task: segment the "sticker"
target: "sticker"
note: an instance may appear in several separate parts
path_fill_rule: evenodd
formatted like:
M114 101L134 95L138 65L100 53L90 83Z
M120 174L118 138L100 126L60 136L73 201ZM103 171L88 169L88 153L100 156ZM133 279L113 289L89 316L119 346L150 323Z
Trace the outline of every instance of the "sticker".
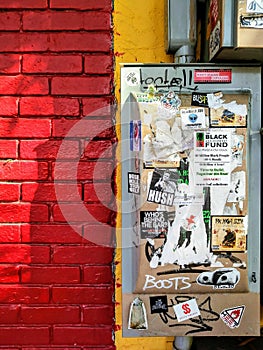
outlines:
M216 25L212 31L209 38L209 59L211 60L216 54L219 50L220 49L221 35L221 25L219 20Z
M176 190L177 192L177 184L179 177L177 170L169 169L155 169L153 173L147 199L146 201L169 206L173 206Z
M247 126L247 106L245 105L241 105L236 103L236 101L232 101L231 103L225 104L221 102L223 102L221 99L220 101L216 107L210 109L210 121L211 127L239 127L243 128Z
M207 94L205 93L200 93L194 92L193 94L192 92L191 105L193 106L208 107L208 103Z
M180 101L179 96L172 91L171 91L166 94L162 96L160 101L163 108L166 109L171 110L175 112L177 111L181 104L181 99Z
M195 69L194 72L194 83L231 83L232 79L232 70L230 69Z
M259 16L241 16L240 19L240 25L241 27L252 28L262 29L263 27L263 16L261 15Z
M226 251L235 252L241 252L246 250L247 225L247 217L239 216L211 216L212 227L211 244L212 251L217 251L228 252Z
M168 312L168 307L167 296L153 296L155 297L150 297L150 302L151 314L166 312Z
M140 78L139 73L135 72L131 72L127 74L125 78L127 85L132 87L139 86L140 84Z
M138 173L128 172L128 192L131 193L136 194L140 194L140 174Z
M215 290L216 289L233 289L239 281L240 279L240 272L234 268L223 268L213 271L207 271L200 274L196 279L197 283L203 286L213 286Z
M243 304L242 306L238 306L236 307L223 310L220 314L220 316L223 321L226 325L232 329L234 328L238 328L240 324L245 308L245 307Z
M182 322L189 319L196 317L200 315L200 312L197 304L196 299L191 299L186 302L178 304L173 306L174 311L177 318L178 322Z
M247 12L259 13L263 13L263 0L247 0L247 9L246 7Z
M230 182L231 145L231 134L229 130L221 130L217 132L213 130L207 131L196 131L194 134L194 180L196 186L229 186Z
M164 211L141 211L140 214L141 236L142 239L153 238L163 238L166 236L168 229L168 213Z
M130 150L133 151L140 151L141 149L141 121L139 120L133 120L135 121L130 121Z
M209 16L211 25L211 29L213 30L218 20L219 12L219 7L218 0L212 0L210 1Z
M147 319L145 306L143 302L140 298L136 297L134 300L131 304L130 308L128 324L128 329L130 329L143 330L148 329L148 324Z
M206 121L205 112L204 108L187 108L185 109L181 109L180 112L181 117L182 121L182 129L185 130L198 129L202 129L206 127Z

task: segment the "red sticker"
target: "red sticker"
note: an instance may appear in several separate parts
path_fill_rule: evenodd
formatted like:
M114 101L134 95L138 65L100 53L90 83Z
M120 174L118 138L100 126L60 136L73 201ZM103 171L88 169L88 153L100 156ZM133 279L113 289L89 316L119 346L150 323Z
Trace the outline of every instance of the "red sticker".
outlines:
M230 69L196 69L194 72L194 83L231 83L232 81L232 70Z

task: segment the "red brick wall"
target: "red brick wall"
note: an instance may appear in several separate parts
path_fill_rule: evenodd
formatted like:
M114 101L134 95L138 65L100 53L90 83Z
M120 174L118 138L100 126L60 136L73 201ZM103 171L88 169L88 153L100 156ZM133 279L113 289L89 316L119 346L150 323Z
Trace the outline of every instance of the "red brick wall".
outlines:
M115 136L112 130L112 113L99 109L114 102L111 13L113 8L110 0L0 0L1 15L0 20L0 349L30 350L63 349L115 349L112 338L114 313L113 298L114 288L112 270L113 250L110 245L115 215L113 211L114 197L111 187L113 181ZM106 239L110 246L96 244ZM57 190L62 203L57 203ZM61 153L61 143L65 149ZM76 124L81 126L74 131Z

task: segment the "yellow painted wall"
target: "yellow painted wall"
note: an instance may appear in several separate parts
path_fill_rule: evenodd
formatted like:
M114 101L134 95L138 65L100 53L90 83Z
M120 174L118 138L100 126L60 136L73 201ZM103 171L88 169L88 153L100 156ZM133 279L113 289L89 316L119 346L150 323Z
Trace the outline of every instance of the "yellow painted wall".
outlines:
M165 51L164 36L165 17L164 4L165 0L114 0L114 13L113 17L114 31L115 73L115 87L117 102L120 103L120 63L157 63L164 62L169 63L173 62L173 55L167 55ZM121 322L121 249L118 248L116 254L116 330L115 334L116 338L116 346L117 350L123 349L128 350L171 350L173 338L156 337L146 338L122 338ZM120 194L120 169L118 169L117 184L118 182L118 191ZM120 214L117 221L117 226L120 227ZM121 246L120 237L118 237L118 246Z

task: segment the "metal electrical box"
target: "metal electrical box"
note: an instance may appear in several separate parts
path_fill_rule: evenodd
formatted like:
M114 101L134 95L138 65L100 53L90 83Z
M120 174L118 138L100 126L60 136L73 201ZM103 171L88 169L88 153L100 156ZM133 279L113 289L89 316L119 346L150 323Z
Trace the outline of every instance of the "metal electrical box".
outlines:
M121 130L122 196L121 204L122 220L122 287L123 337L176 336L192 335L197 336L252 336L260 334L260 199L261 173L261 108L262 98L261 65L256 65L209 64L160 64L146 65L124 64L121 68Z

